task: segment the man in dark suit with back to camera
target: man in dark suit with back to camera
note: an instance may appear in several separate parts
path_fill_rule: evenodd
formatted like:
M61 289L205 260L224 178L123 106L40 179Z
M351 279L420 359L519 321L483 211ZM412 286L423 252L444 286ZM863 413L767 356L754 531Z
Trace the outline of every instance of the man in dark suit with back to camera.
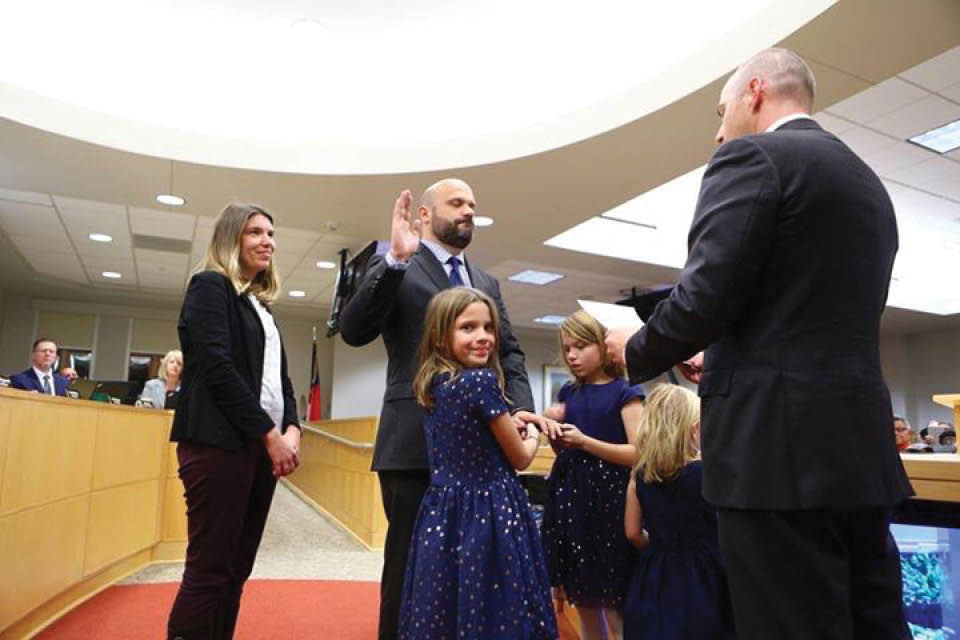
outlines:
M384 510L388 521L381 588L379 639L396 639L402 587L408 551L417 512L429 480L425 437L421 422L422 411L415 401L412 385L427 304L436 293L452 286L471 286L484 292L496 302L501 322L498 350L506 381L506 390L515 411L533 410L534 404L524 364L524 355L512 331L497 280L468 262L462 252L472 240L476 204L471 187L459 179L444 179L426 189L415 212L411 211L411 192L403 191L396 201L391 226L391 248L385 256L374 256L362 282L342 312L341 333L345 342L352 346L362 346L382 335L387 352L387 383L378 429L372 467L379 475Z
M68 380L53 370L53 366L57 359L57 344L49 338L41 337L33 342L31 357L31 367L18 374L11 376L10 381L12 389L30 390L53 396L65 396Z
M890 431L891 403L881 372L878 334L898 241L893 205L880 180L846 145L811 119L815 80L804 60L789 50L769 48L744 63L727 82L720 96L718 148L707 166L688 240L689 254L678 284L639 332L610 331L607 344L612 353L624 353L632 382L644 381L706 348L700 380L705 499L717 506L722 557L728 573L738 636L745 639L810 640L878 640L910 638L902 607L899 552L889 530L891 508L912 494Z

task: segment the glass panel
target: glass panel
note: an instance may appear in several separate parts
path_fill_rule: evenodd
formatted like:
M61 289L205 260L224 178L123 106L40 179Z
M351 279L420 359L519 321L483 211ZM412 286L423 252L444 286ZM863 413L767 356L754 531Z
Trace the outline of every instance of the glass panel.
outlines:
M900 550L905 612L914 640L947 640L955 637L956 630L960 628L960 616L957 609L957 595L960 588L960 529L896 524L890 526Z

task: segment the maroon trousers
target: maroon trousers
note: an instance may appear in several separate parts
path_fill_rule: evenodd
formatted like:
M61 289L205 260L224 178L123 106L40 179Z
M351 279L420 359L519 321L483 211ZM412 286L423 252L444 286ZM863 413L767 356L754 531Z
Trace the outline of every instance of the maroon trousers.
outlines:
M188 542L184 575L168 621L168 640L217 640L233 638L243 586L252 569L276 485L271 462L261 441L251 441L238 451L228 451L215 447L186 442L178 443L179 475L184 485L187 508Z

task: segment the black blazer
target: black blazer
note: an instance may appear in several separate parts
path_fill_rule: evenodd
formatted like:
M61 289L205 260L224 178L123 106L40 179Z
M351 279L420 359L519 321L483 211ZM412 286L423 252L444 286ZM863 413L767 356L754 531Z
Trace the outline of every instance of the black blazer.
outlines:
M869 507L895 504L912 493L891 432L892 406L881 372L878 334L898 241L893 205L880 180L844 143L809 119L791 121L774 132L738 138L720 146L708 164L689 236L689 255L678 284L626 347L631 380L644 381L708 346L699 393L702 399L702 440L705 498L721 507L770 510Z
M213 271L202 271L191 278L178 321L178 330L184 362L181 386L170 439L211 445L230 450L239 449L248 441L261 437L275 425L260 405L265 337L258 314L246 295L239 295L226 277ZM281 377L284 401L284 425L277 425L283 432L289 424L299 426L293 389L287 373L287 360L281 343Z
M444 268L430 249L421 244L405 270L389 269L383 256L374 256L359 289L342 310L341 335L346 343L353 346L363 346L382 334L388 357L387 382L377 435L372 468L378 470L428 469L425 437L421 422L422 410L414 399L412 384L417 364L417 352L422 333L427 304L436 293L451 286ZM506 379L506 391L515 408L534 409L533 399L524 364L524 355L513 333L496 278L465 262L473 286L487 294L495 301L500 317L499 355Z

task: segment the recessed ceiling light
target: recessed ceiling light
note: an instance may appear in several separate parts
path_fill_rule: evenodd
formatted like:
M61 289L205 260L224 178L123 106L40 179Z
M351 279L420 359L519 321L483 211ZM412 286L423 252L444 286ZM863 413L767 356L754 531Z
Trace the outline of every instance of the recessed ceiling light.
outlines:
M545 272L533 270L525 270L508 277L510 281L542 286L563 278L563 274L549 272Z
M88 236L90 240L97 242L106 243L112 242L112 236L106 234L98 233L90 233Z
M486 216L474 216L473 219L474 224L479 227L484 227L491 226L494 222L493 218Z
M158 194L156 197L157 202L165 205L172 206L181 206L185 204L185 199L179 196L171 194Z
M560 315L546 315L534 318L534 322L544 324L555 326L558 326L562 324L566 318L566 316Z
M938 153L944 154L954 150L960 148L960 120L954 121L916 136L909 138L908 141Z
M292 290L287 294L291 297L298 298L302 298L306 296L305 292L301 290Z
M110 271L106 271L102 272L102 277L113 279L118 279L122 278L122 274L118 272Z
M315 264L316 268L321 269L332 269L337 267L336 263L328 261L317 261Z

